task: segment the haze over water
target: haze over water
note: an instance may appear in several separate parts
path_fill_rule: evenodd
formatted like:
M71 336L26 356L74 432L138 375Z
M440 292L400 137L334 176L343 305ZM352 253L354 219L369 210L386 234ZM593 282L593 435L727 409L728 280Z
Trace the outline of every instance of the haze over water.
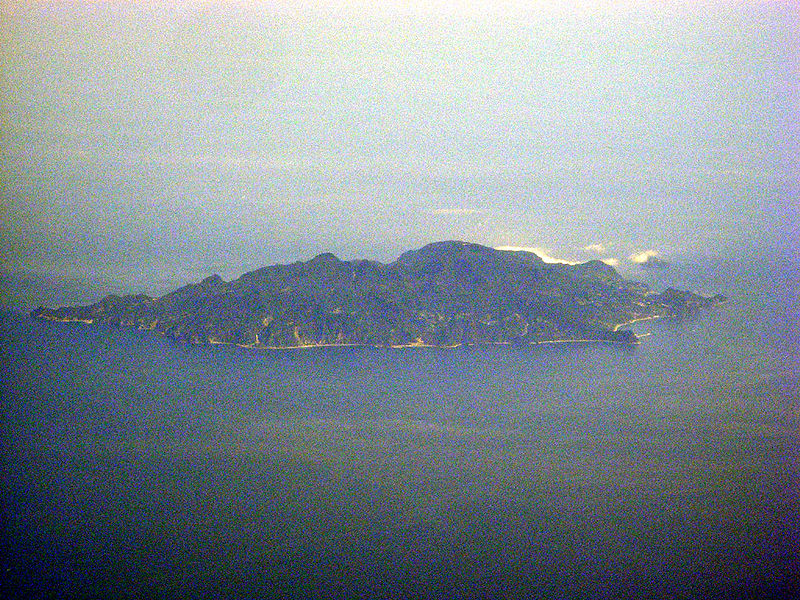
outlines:
M3 318L3 465L7 584L35 592L59 590L67 597L357 597L592 598L620 594L624 597L776 597L791 592L798 565L798 387L791 291L773 284L797 276L786 264L726 273L688 275L732 296L730 302L692 319L653 321L636 325L643 342L639 347L570 344L530 347L468 347L453 349L340 348L269 351L179 345L149 333L79 324L36 322L12 313Z
M327 250L344 259L393 260L403 251L446 239L536 251L550 260L603 260L660 291L668 285L729 297L731 301L693 319L640 322L641 346L581 345L431 349L340 348L282 351L178 345L153 334L72 323L43 323L6 311L0 318L0 597L221 598L677 598L794 597L800 552L798 310L800 27L795 3L776 1L529 1L375 2L324 0L128 2L6 0L0 8L0 130L0 308L96 302L107 292L160 294L219 272L227 280L264 265L304 260Z

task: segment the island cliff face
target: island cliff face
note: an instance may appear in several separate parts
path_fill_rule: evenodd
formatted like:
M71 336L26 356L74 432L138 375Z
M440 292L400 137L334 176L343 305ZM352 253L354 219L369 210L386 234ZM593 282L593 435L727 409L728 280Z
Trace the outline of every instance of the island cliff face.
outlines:
M277 348L337 345L411 346L415 345L452 346L463 344L515 343L524 344L564 340L592 340L634 343L638 340L631 331L617 330L620 325L639 319L684 314L723 300L721 296L709 298L673 289L655 295L643 284L625 280L611 267L597 260L578 265L546 264L534 253L502 251L470 243L451 241L431 244L415 251L406 252L390 265L366 260L343 261L330 254L322 254L307 262L270 266L247 273L231 283L216 275L156 299L144 295L107 297L94 305L34 310L33 317L59 321L101 322L156 331L172 338L194 343L224 343L254 347Z

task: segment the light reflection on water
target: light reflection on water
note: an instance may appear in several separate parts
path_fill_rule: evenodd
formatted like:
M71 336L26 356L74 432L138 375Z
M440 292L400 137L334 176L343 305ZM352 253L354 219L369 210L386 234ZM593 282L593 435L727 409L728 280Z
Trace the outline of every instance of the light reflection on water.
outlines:
M523 348L393 349L351 348L285 352L181 346L150 334L74 324L39 323L8 315L3 321L3 462L7 540L4 563L10 585L74 596L247 597L594 597L610 595L664 597L779 593L788 589L798 550L797 486L798 383L791 356L741 320L736 302L690 320L642 322L635 330L650 333L641 346L564 345Z

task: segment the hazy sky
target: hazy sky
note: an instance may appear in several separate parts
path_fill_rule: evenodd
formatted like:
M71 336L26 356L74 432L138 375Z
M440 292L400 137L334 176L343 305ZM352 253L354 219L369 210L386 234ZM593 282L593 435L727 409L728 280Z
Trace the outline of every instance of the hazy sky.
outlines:
M666 259L751 245L785 249L797 217L798 5L793 2L604 2L474 3L328 2L2 2L2 226L0 250L5 268L138 282L195 280L215 271L229 277L262 265L309 258L324 250L346 258L392 259L402 251L440 239L462 239L494 246L537 247L569 260L620 259L651 251Z

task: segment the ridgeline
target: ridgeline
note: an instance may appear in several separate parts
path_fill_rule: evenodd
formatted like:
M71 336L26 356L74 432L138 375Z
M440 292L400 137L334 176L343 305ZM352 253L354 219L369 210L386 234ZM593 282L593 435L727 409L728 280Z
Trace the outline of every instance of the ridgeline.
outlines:
M326 252L306 262L269 266L247 273L228 283L217 274L156 299L145 295L109 296L93 305L36 309L32 316L55 321L99 322L148 330L191 343L217 343L266 348L287 348L338 345L408 346L455 346L465 344L524 344L573 340L637 343L636 335L618 327L640 319L687 314L724 300L723 296L705 297L672 288L656 295L643 284L624 279L614 268L598 260L576 265L546 263L534 253L497 250L472 243L445 241L402 254L394 263L386 264L365 260L343 261Z

